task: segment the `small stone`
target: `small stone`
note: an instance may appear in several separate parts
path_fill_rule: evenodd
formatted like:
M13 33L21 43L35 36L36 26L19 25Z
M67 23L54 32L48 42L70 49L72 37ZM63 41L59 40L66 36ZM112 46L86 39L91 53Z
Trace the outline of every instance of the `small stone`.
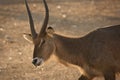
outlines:
M14 26L17 26L17 24L18 23L14 22Z
M18 52L19 55L22 55L22 52Z
M61 6L59 5L58 4L57 9L61 9Z
M10 60L12 60L12 57L7 58Z
M32 58L30 57L27 58L30 60L32 60Z
M41 68L41 71L44 71L44 68Z
M33 7L36 7L38 5L34 4L33 3Z
M38 73L41 74L40 70Z
M67 17L66 14L63 14L62 17L65 18Z
M0 31L4 31L4 29L2 28L0 28Z

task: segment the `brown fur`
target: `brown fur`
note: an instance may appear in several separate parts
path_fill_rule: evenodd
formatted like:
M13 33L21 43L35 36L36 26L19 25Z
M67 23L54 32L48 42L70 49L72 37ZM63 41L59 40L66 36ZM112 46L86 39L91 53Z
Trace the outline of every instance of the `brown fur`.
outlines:
M53 55L56 56L59 61L60 62L68 66L70 65L79 67L79 69L82 75L79 79L80 80L92 80L94 77L103 75L105 79L106 80L115 80L115 74L118 72L120 72L120 25L113 26L105 28L101 28L94 31L90 33L83 37L77 38L73 38L62 36L58 34L55 34L53 29L54 28L50 27L46 30L47 24L48 24L49 14L49 10L47 4L45 0L43 0L45 7L46 13L44 22L40 32L37 34L35 30L33 21L29 7L26 0L25 1L25 3L27 10L29 18L30 27L34 44L33 63L35 66L39 66L40 65L44 62L49 60Z
M106 73L108 74L110 72L120 72L120 25L116 25L118 26L113 26L105 28L101 28L96 30L81 38L72 38L64 37L56 34L55 33L53 38L55 43L56 49L56 56L61 59L69 63L79 66L83 68L85 72L86 73L82 75L86 75L90 78L92 78L96 76L102 75L106 75Z

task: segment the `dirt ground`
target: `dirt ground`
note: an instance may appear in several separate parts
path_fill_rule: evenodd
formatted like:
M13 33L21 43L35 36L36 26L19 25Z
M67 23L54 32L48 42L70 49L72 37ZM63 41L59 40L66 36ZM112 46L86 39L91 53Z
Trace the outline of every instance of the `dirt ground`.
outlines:
M27 14L26 9L24 4L24 0L0 0L0 80L77 80L80 75L79 71L77 69L70 67L66 67L61 64L54 61L51 61L48 63L36 68L32 64L33 44L27 42L23 37L23 33L30 33ZM50 25L55 29L56 33L67 36L71 36L75 37L79 36L83 36L92 31L98 28L107 26L120 24L120 0L47 0L49 6L50 12L50 18L49 25ZM39 31L43 21L44 17L44 6L43 8L42 0L29 0L30 7L33 15L37 31ZM103 80L103 78L97 78L93 80ZM118 75L116 80L120 80L120 76Z

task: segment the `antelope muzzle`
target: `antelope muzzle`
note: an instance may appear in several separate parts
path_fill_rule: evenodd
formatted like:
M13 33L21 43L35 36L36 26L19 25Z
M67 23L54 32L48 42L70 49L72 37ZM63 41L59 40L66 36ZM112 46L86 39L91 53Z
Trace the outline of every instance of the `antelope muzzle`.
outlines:
M36 57L35 59L34 57L32 62L36 67L41 65L41 64L45 61L41 58Z

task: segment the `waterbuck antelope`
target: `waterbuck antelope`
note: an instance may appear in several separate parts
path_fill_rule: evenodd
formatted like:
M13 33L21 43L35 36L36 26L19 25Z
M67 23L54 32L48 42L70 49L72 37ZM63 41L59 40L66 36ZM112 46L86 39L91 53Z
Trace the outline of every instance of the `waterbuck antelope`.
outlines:
M36 66L38 66L42 64L42 63L46 61L53 55L57 57L59 61L60 62L66 65L67 65L71 64L76 66L79 67L81 74L82 74L79 80L92 80L94 77L99 76L104 76L105 80L115 80L115 74L120 72L120 25L112 26L105 28L101 28L89 33L83 37L75 38L66 37L55 33L53 28L51 27L46 28L48 27L47 26L49 18L49 10L47 4L45 0L43 0L46 12L45 17L45 19L39 34L36 33L34 26L34 24L29 7L26 0L25 1L25 2L29 18L30 27L32 40L34 44L33 63Z

